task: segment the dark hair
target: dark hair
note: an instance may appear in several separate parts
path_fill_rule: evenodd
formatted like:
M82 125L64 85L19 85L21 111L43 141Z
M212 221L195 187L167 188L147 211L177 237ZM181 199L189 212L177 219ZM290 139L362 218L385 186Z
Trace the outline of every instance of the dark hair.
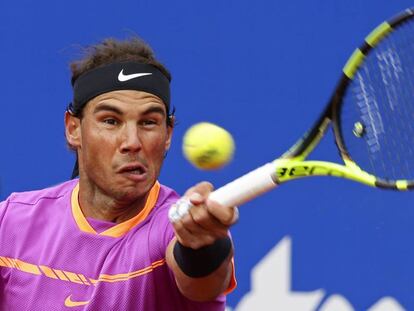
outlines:
M150 46L140 38L135 36L128 39L120 40L112 38L108 38L97 44L86 47L84 51L85 56L82 59L73 61L70 65L71 73L72 71L71 83L73 84L79 76L85 72L103 65L125 61L136 61L140 63L149 64L154 66L158 69L171 81L171 74L155 57L154 53Z

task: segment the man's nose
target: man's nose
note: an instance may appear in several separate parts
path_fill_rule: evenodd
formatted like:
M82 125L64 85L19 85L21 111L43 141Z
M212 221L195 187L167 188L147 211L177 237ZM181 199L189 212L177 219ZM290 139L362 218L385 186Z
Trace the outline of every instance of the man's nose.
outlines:
M142 146L141 141L139 137L139 131L137 126L135 125L127 124L123 130L122 136L121 151L123 153L127 153L136 152L140 150Z

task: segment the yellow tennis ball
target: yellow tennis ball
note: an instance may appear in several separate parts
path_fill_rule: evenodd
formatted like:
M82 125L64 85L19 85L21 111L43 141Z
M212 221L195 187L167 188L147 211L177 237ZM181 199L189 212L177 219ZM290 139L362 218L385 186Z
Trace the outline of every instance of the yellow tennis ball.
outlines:
M230 133L221 127L211 123L206 122L202 122L194 125L187 130L183 138L183 152L188 161L198 168L205 170L211 170L221 168L232 160L235 147L234 141Z

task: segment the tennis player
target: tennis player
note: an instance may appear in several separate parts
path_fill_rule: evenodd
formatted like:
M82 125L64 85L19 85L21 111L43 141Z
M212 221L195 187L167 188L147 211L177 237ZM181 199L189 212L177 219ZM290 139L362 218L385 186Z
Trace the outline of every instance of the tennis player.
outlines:
M76 154L77 160L72 180L43 190L12 194L0 204L0 310L166 310L225 310L225 295L235 287L234 271L232 261L233 247L228 230L237 220L236 209L223 207L206 199L213 188L208 182L202 182L189 189L185 194L195 206L180 220L171 225L168 219L168 209L178 198L177 192L157 182L164 158L170 146L174 125L174 117L170 104L170 73L155 59L152 49L139 38L124 40L107 39L88 48L83 58L71 64L73 93L73 99L65 114L65 127L67 143Z

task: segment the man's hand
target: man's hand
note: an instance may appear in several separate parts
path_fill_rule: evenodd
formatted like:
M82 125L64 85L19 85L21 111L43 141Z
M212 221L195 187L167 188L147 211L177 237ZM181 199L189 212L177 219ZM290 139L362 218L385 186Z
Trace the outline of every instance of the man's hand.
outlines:
M207 182L202 182L191 188L185 193L184 197L187 197L194 206L189 209L188 213L178 220L173 223L177 239L182 245L194 249L213 244L216 240L227 236L229 227L238 221L238 212L237 207L233 207L225 208L215 202L208 199L208 195L212 192L213 186Z

